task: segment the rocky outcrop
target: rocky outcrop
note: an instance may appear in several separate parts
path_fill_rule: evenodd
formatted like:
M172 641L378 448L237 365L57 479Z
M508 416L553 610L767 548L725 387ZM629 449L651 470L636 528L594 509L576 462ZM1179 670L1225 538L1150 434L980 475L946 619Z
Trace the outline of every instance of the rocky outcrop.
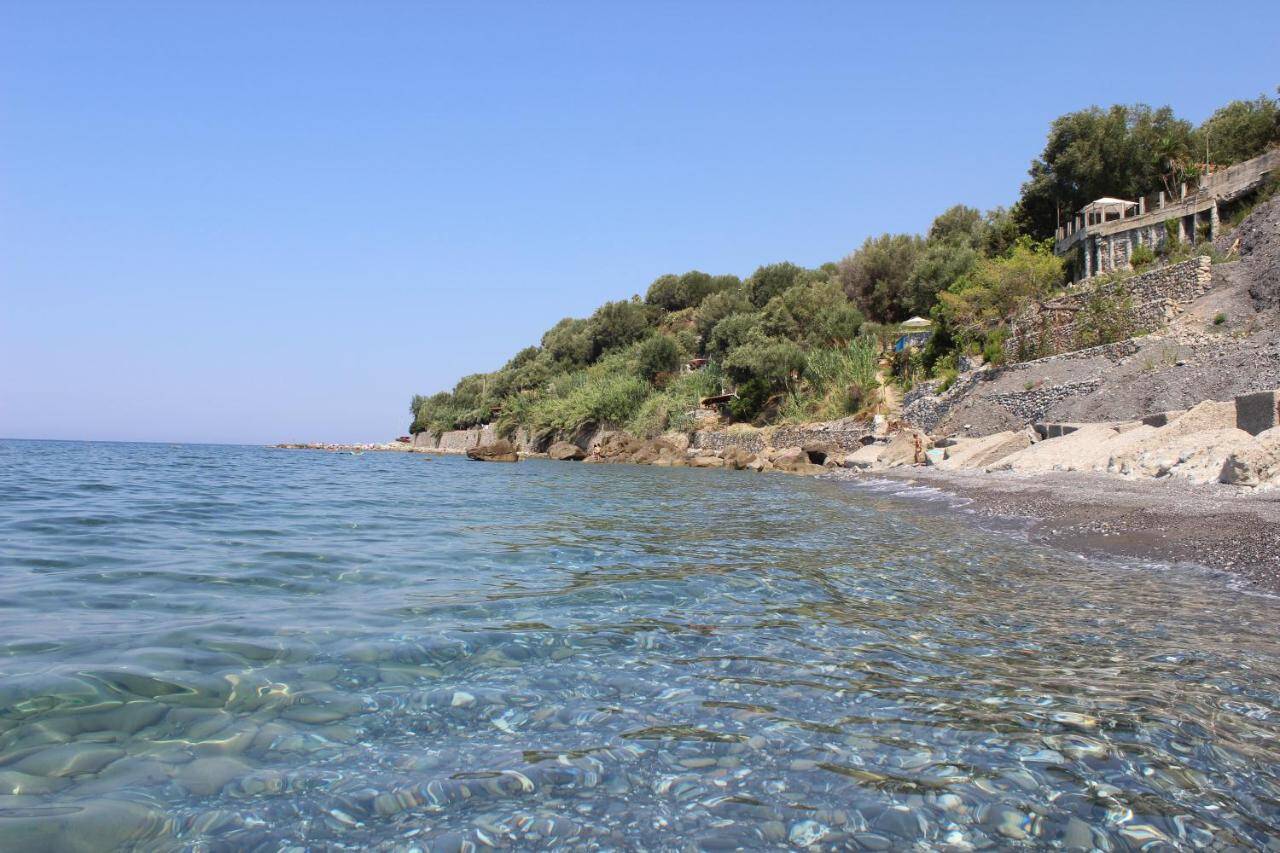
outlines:
M802 447L791 447L766 453L765 457L771 464L774 470L796 474L813 474L822 473L825 469L820 465L812 463L808 455Z
M962 440L944 449L944 456L938 467L946 469L960 469L965 468L984 469L1005 457L1029 447L1038 439L1034 430L1027 428L1020 430L1002 432L979 438Z
M656 438L645 442L632 452L627 461L633 464L656 464L660 461L669 466L683 461L685 455L684 451L673 445L664 438Z
M685 450L666 436L647 440L643 440L622 431L615 431L602 434L590 454L582 460L589 463L614 463L647 464L671 467L689 464Z
M468 458L475 461L490 462L519 462L519 456L514 446L507 439L499 439L491 443L470 448L465 452Z
M551 445L547 452L548 458L555 461L582 461L587 455L585 450L575 444L565 441L558 441Z
M591 463L614 462L628 462L630 457L642 444L641 440L625 432L619 431L609 431L601 434L589 453L583 461Z
M866 470L878 470L925 463L926 459L925 453L934 446L932 440L923 432L912 429L904 429L897 432L888 443L867 445L843 457L842 467Z
M731 447L725 449L721 455L727 467L737 470L742 470L747 468L757 460L757 455L739 447Z

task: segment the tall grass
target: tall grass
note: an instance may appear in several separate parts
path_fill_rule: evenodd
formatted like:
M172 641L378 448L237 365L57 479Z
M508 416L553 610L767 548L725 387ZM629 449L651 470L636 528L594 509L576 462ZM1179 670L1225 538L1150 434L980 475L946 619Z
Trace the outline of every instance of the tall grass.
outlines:
M527 422L537 433L572 432L586 425L623 424L631 419L649 394L649 385L637 376L619 372L594 375L595 370L584 370L558 377L551 382L543 395L530 406Z
M683 374L674 379L663 389L652 394L643 402L627 425L628 430L634 434L645 438L657 436L669 430L687 431L693 428L693 412L699 405L702 398L719 393L721 388L721 377L717 369L708 367L699 371Z
M875 337L867 335L855 339L845 346L811 351L807 354L803 380L781 403L778 416L786 422L799 422L816 419L834 419L856 414L866 406L872 392L877 386L877 367L880 351L880 343Z

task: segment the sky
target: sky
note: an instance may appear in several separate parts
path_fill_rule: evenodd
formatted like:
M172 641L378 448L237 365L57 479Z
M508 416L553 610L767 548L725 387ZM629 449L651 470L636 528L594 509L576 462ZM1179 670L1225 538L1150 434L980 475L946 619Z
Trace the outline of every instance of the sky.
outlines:
M659 274L694 269L745 276L761 264L786 260L811 266L838 259L880 232L924 231L935 215L956 202L983 208L1011 204L1054 116L1093 104L1164 103L1196 123L1230 100L1274 92L1280 78L1280 3L1233 2L1225 19L1200 3L1126 3L1115 27L1115 4L958 4L815 2L506 3L354 2L73 2L0 0L0 437L247 443L384 440L408 431L410 395L448 389L463 374L496 369L558 320L640 292ZM1215 51L1200 51L1196 22L1205 19Z

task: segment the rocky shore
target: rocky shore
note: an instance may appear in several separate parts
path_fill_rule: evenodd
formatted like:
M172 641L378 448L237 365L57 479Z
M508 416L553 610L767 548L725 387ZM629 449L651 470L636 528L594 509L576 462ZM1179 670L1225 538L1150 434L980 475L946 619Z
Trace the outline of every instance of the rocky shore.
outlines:
M1079 553L1107 553L1167 562L1186 562L1230 572L1253 588L1280 594L1280 488L1280 426L1274 424L1280 392L1270 392L1233 401L1205 401L1184 412L1164 412L1133 422L1086 424L1043 423L980 437L933 436L911 428L862 436L858 449L850 451L840 442L816 440L777 448L759 435L752 436L756 453L737 443L699 441L679 432L645 440L620 431L604 431L587 447L565 441L554 442L544 454L521 454L505 440L467 452L479 461L512 461L529 456L594 464L645 464L666 467L716 468L832 477L866 483L887 480L933 486L955 495L970 510L988 518L1020 519L1033 539Z
M310 442L300 443L281 443L269 446L273 449L304 450L311 450L341 453L385 452L410 452L414 450L410 441L404 437L390 442L349 444L337 443Z
M1031 539L1080 554L1109 554L1169 563L1190 563L1229 573L1250 589L1280 595L1280 490L1243 489L1219 483L1197 483L1184 479L1124 479L1097 473L1057 471L1032 475L1009 472L951 471L926 466L880 472L874 475L843 470L830 476L863 483L875 480L936 488L954 496L966 511L988 519L1015 520Z

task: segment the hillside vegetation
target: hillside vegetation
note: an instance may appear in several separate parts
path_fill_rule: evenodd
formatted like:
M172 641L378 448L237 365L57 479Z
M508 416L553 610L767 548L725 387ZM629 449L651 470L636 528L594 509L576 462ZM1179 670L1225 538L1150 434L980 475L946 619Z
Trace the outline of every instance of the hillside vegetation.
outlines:
M645 437L688 427L701 398L730 390L737 392L727 409L733 421L761 423L825 420L866 413L873 402L878 358L900 322L915 314L932 318L936 330L927 347L896 364L896 373L909 379L953 373L960 353L981 352L998 361L1007 319L1032 300L1043 298L1064 283L1064 263L1052 254L1050 239L1059 217L1102 195L1133 196L1196 178L1206 157L1221 166L1253 157L1280 141L1280 104L1263 95L1255 100L1231 102L1197 128L1164 108L1141 105L1085 109L1054 120L1042 155L1034 160L1016 204L984 212L959 204L939 214L925 234L885 234L869 239L842 260L808 269L785 261L761 266L746 278L695 271L658 276L642 296L603 304L588 318L565 318L495 372L467 375L450 391L411 399L412 432L440 432L494 422L505 435L523 426L536 436L565 435L596 425L613 424ZM707 359L704 368L687 373L682 367L694 358Z

